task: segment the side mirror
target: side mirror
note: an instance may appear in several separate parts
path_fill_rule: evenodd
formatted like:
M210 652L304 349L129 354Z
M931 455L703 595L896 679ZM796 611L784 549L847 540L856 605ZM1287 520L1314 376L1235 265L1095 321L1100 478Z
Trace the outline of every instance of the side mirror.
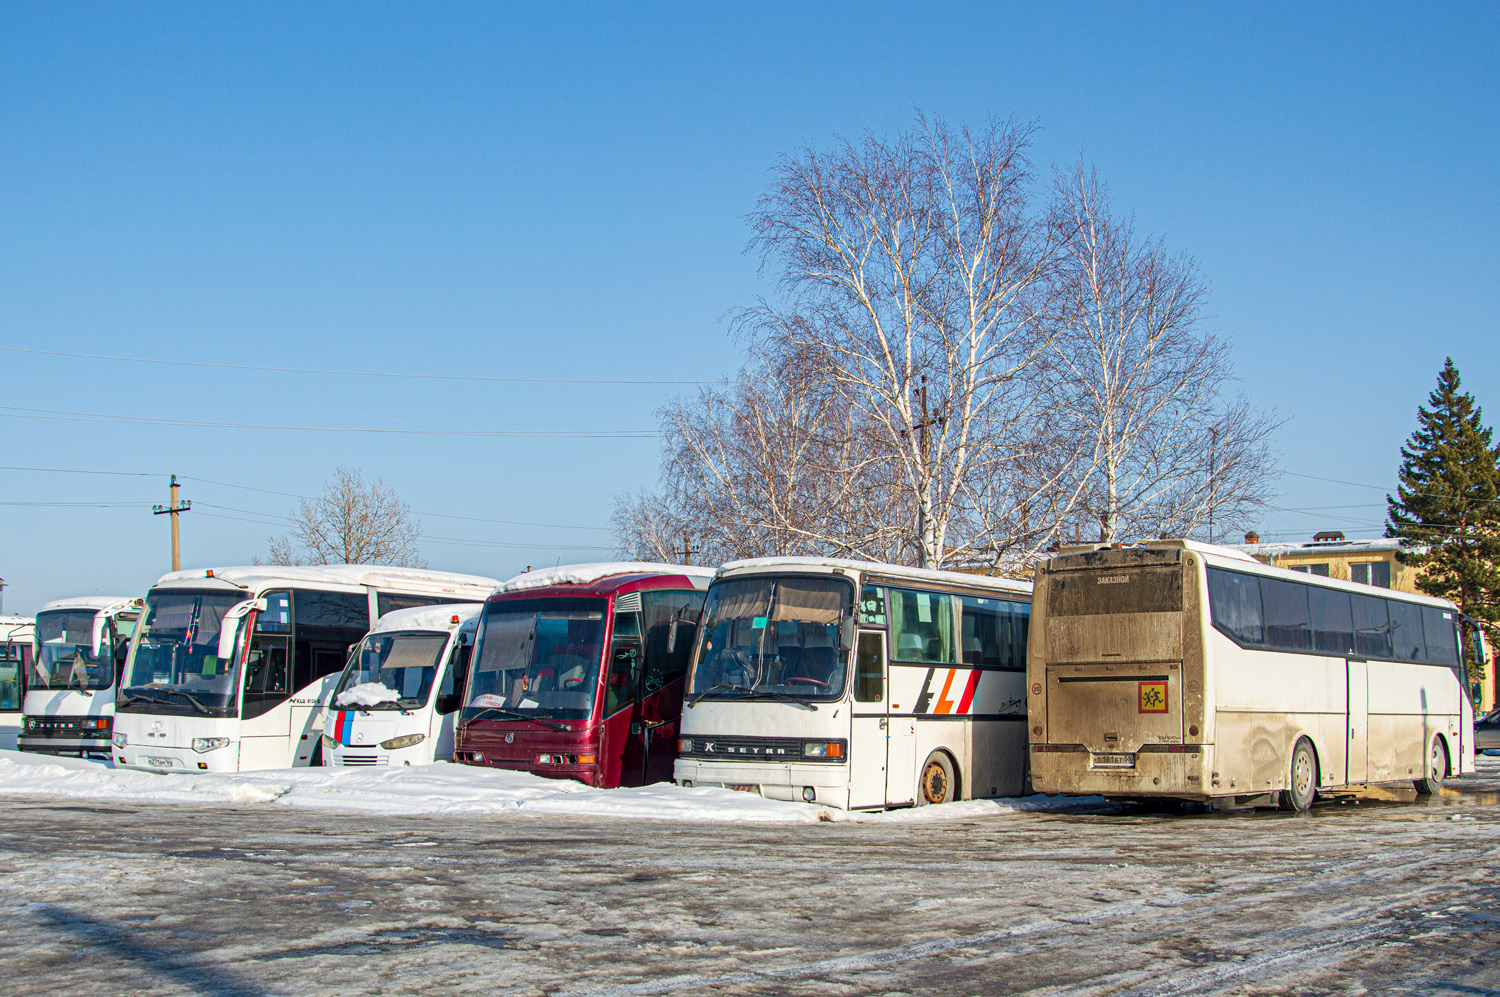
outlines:
M95 615L91 631L91 655L94 659L98 659L104 651L108 632L108 619L102 612Z
M1482 629L1477 624L1474 628L1476 663L1481 666L1486 666L1489 662L1489 653L1486 640Z
M217 648L217 655L221 661L229 661L234 655L242 620L252 611L264 611L267 607L267 601L263 598L242 601L229 609L222 617Z

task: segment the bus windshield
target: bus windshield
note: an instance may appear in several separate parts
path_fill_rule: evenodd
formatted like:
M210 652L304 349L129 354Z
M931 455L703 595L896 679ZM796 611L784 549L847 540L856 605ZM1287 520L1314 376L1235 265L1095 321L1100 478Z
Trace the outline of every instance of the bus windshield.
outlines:
M508 719L536 717L557 720L586 720L592 716L602 657L607 600L595 598L511 599L487 604L480 621L463 722L481 718Z
M380 632L367 635L357 653L346 666L333 697L334 708L366 710L411 710L423 708L428 702L449 637L448 633L426 632Z
M126 668L117 707L128 710L148 705L153 709L172 713L225 715L235 704L237 673L233 662L218 658L218 640L224 614L247 596L242 592L197 592L172 589L150 592Z
M799 575L783 577L765 576L717 581L710 587L705 604L705 623L688 693L689 699L769 699L830 700L842 697L845 684L845 655L840 652L840 626L852 619L853 587L848 581L828 577Z
M96 610L59 610L38 614L36 626L41 655L31 664L29 688L55 690L100 690L110 688L114 683L114 664L112 650L106 645L97 656L93 653L92 638Z

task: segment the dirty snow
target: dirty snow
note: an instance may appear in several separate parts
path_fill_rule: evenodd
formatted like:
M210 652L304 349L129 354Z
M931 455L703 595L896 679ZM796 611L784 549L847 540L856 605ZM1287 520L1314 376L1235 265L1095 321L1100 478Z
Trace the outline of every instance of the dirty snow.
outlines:
M692 821L756 822L887 821L904 823L978 818L1036 810L1098 808L1102 801L1035 797L1012 800L980 800L880 814L850 813L798 802L774 801L752 794L717 788L682 788L669 783L601 791L574 781L546 779L530 774L440 762L430 765L390 768L321 767L230 773L160 774L111 768L107 763L0 751L0 796L29 795L152 803L249 804L350 811L384 815L457 814L484 816L539 814Z
M398 691L392 689L379 682L367 682L357 684L336 696L335 705L341 707L373 706L388 702L398 702L401 697Z

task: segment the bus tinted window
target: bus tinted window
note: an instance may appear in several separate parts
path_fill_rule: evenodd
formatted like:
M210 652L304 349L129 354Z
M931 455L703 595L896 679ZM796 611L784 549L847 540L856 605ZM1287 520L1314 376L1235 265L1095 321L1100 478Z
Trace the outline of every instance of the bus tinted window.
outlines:
M1456 666L1459 662L1456 621L1452 612L1434 607L1423 607L1422 611L1428 660L1436 664Z
M1112 614L1181 612L1183 607L1182 590L1182 568L1175 566L1155 566L1140 568L1123 568L1107 571L1060 572L1051 576L1047 612L1057 617Z
M453 596L426 596L380 592L377 596L377 615L382 616L397 610L438 605L464 601Z
M646 630L646 656L643 680L643 690L649 694L682 677L686 673L696 635L697 624L704 599L704 593L676 591L643 592L644 623Z
M1391 626L1391 640L1394 656L1399 660L1421 662L1428 660L1422 623L1421 607L1415 604L1394 600L1387 600Z
M1298 583L1269 578L1261 578L1260 583L1266 646L1279 650L1300 651L1310 650L1312 645L1309 618L1308 587Z
M891 588L887 594L894 646L893 660L924 663L957 663L954 638L953 597L948 594L905 590Z
M299 628L314 626L349 628L358 628L362 633L369 628L367 595L309 590L294 590L293 597L295 625Z
M976 668L1025 670L1026 661L1026 634L1030 605L1004 600L963 596L961 600L961 641L962 663Z
M1265 642L1259 581L1255 576L1222 570L1210 567L1207 572L1212 622L1216 628L1242 644L1259 645Z
M1346 656L1354 652L1353 622L1349 593L1315 586L1309 586L1310 617L1313 634L1314 650L1328 654Z
M1392 658L1392 648L1387 600L1375 596L1351 595L1355 633L1355 651L1359 656L1377 658Z

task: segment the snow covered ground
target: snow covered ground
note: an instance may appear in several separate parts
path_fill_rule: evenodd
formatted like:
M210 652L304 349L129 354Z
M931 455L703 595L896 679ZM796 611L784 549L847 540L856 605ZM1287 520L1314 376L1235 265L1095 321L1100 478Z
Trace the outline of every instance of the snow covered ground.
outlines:
M348 768L328 767L237 773L163 774L115 769L103 763L0 750L0 796L40 796L132 802L251 805L353 811L391 816L426 814L491 816L543 814L690 821L808 822L855 819L900 822L964 819L1033 810L1098 808L1100 801L1029 798L1017 800L982 800L882 814L848 814L809 804L768 800L752 794L712 788L687 789L668 784L613 790L595 790L576 782L448 763L398 768Z
M961 820L653 820L512 810L404 812L295 806L305 783L266 803L232 803L217 795L192 805L139 798L69 799L79 778L140 780L222 794L221 785L64 765L27 776L53 785L46 795L10 795L0 802L0 994L112 994L232 997L429 994L600 997L653 994L815 997L1036 993L1054 997L1186 997L1196 995L1500 994L1500 764L1486 758L1481 775L1418 802L1409 790L1386 791L1394 801L1321 802L1311 813L1171 814L1130 808L1029 812L960 805Z

